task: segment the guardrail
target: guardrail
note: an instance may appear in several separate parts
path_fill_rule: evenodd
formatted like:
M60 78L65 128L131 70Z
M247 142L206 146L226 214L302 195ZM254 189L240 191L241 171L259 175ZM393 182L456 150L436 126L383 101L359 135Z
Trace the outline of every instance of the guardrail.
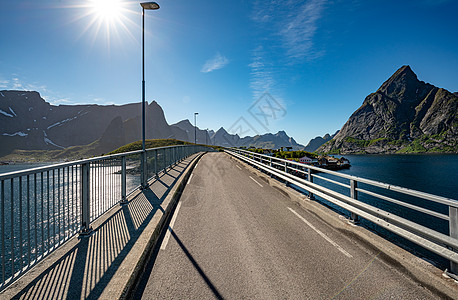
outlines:
M410 189L341 173L305 164L238 149L226 148L226 152L282 180L295 185L308 192L308 197L313 200L315 195L341 208L350 212L350 221L358 222L359 217L363 218L416 244L450 261L450 269L452 274L458 274L458 201ZM420 214L423 224L409 220L402 212L408 210ZM383 203L392 203L401 208L396 212L384 210ZM406 201L405 197L399 197L400 194L416 198L412 201ZM439 228L443 222L448 223L448 228ZM436 209L437 203L448 209ZM324 187L325 183L333 188ZM313 182L319 180L320 184Z
M122 153L41 167L15 172L0 174L0 272L0 291L49 254L58 247L77 234L86 235L91 232L91 223L117 204L127 203L127 197L136 190L147 187L148 180L155 176L194 153L211 150L207 147L196 145L162 147Z

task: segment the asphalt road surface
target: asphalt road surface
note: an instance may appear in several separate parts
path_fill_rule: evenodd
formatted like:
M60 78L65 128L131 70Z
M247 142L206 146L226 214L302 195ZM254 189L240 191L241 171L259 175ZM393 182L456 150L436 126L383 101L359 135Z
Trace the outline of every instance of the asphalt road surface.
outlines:
M353 299L432 299L438 297L381 259L381 254L334 229L321 219L292 202L290 198L247 169L243 164L223 153L207 153L201 159L194 170L181 198L156 257L145 274L135 298L152 299Z

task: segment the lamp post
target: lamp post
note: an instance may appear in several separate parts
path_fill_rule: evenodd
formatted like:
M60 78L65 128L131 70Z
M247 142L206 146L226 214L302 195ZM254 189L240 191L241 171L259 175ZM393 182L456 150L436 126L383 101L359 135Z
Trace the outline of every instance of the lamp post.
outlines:
M197 130L196 123L196 117L198 114L198 112L195 112L194 115L195 131L195 145L197 143L196 130Z
M142 148L143 152L142 167L142 187L145 188L146 186L146 160L145 137L145 50L145 38L144 32L145 34L144 26L145 20L144 16L145 14L145 10L155 10L159 9L159 5L155 2L145 2L140 4L142 8Z

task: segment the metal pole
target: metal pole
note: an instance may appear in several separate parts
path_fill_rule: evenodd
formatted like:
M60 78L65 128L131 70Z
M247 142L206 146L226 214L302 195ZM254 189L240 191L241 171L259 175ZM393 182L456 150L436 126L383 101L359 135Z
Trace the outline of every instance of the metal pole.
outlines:
M142 8L142 150L145 151L145 62L144 55L145 57L144 51L145 47L144 28L144 8Z
M144 49L145 51L144 22L144 17L145 11L143 7L142 8L142 152L143 150L141 165L141 184L142 188L146 188L145 177L145 157L146 159L145 150L146 152L145 145L145 58Z

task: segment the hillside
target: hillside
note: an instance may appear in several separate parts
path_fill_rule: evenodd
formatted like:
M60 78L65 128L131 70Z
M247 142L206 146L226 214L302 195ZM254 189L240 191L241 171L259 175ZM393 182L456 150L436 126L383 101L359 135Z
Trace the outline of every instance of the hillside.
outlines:
M419 80L409 66L403 66L398 70L375 92L366 97L361 107L356 110L334 138L319 148L316 152L325 153L356 154L367 153L371 154L410 153L458 153L458 95Z

